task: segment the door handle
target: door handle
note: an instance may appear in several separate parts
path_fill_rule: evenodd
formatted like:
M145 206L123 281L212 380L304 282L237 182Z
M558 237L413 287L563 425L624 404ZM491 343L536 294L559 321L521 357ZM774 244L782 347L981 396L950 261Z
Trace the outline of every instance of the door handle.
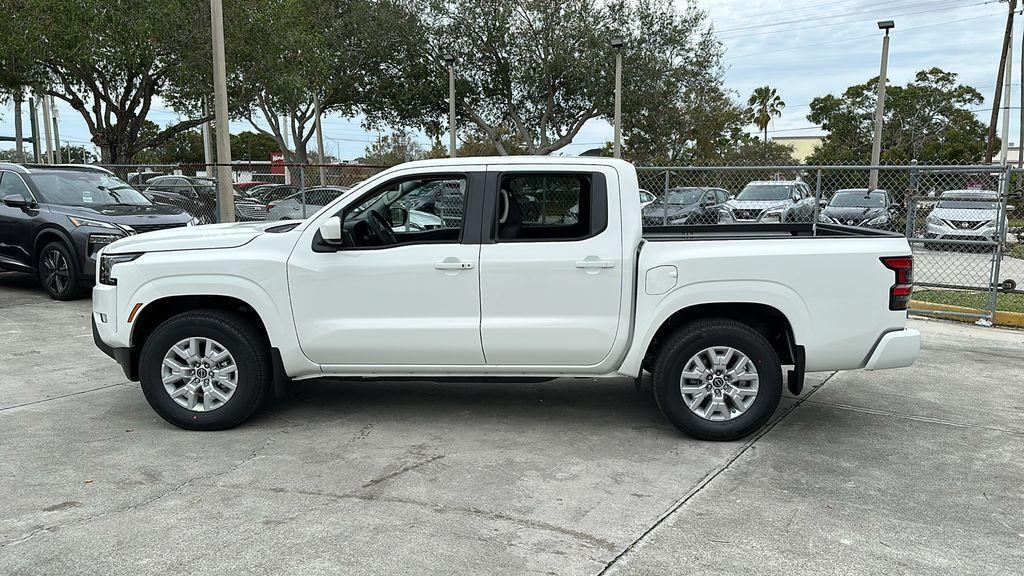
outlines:
M614 262L609 260L603 260L592 257L576 262L574 267L584 269L597 269L614 268Z
M442 261L434 262L434 269L450 271L453 270L465 270L472 269L476 266L470 262L463 262L457 259L449 258Z

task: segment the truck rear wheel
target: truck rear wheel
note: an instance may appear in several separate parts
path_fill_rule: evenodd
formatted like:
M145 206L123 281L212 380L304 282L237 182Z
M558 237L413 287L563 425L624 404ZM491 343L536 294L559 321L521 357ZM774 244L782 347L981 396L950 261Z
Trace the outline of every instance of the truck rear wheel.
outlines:
M238 315L219 310L199 310L181 313L163 322L146 339L139 358L139 371L141 386L149 404L162 418L178 427L193 430L220 430L233 427L245 421L261 404L271 385L272 371L266 339L252 324Z
M743 323L726 319L707 319L693 322L678 329L660 348L654 366L654 394L659 407L668 420L681 431L698 439L724 441L739 439L759 430L769 419L778 405L782 392L782 376L780 362L774 350L761 334Z

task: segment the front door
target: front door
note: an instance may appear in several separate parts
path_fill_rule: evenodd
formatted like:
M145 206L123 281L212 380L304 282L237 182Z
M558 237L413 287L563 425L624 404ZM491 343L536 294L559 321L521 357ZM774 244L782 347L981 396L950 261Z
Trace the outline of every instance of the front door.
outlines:
M33 195L19 174L0 170L0 268L6 267L19 270L32 265L32 230L39 215L39 208L27 208L11 207L3 204L2 199L6 196L20 195L27 200L33 200Z
M439 218L412 210L406 199L426 186L437 186L439 182L469 192L462 195L464 208L482 192L484 166L433 173L415 173L397 176L348 202L337 214L343 217L346 241L335 250L315 249L317 223L335 214L324 214L302 237L289 260L288 271L292 307L301 348L309 359L324 366L337 365L411 366L416 365L479 365L483 363L480 330L479 238L469 238L466 224L472 218ZM386 231L372 225L386 218ZM405 214L405 221L395 222Z
M578 171L565 170L498 173L489 179L497 189L487 193L496 195L491 237L481 248L481 337L488 365L589 366L599 364L611 351L619 326L620 310L623 285L625 271L618 200L618 183L614 171L602 172L587 167ZM613 211L608 209L609 198L615 199Z

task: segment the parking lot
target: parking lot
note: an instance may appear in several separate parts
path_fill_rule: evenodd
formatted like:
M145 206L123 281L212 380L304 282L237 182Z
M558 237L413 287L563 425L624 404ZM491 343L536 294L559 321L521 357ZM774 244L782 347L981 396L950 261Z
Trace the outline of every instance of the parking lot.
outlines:
M683 437L662 418L648 392L637 393L627 380L563 380L542 384L497 384L305 382L240 428L220 433L192 433L173 428L155 416L135 383L126 382L118 366L94 347L88 324L90 301L51 302L28 277L0 273L0 479L0 574L364 573L472 574L686 574L754 572L768 574L1016 574L1024 562L1024 332L920 320L911 321L924 335L924 350L915 367L893 371L812 374L801 398L785 397L770 428L741 443L708 443Z

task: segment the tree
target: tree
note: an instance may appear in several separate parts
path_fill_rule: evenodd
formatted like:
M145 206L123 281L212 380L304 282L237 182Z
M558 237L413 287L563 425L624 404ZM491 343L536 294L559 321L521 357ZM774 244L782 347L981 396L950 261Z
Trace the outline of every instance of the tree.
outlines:
M382 30L393 28L388 13L394 8L389 0L282 0L277 2L247 2L237 4L231 15L232 27L230 40L235 44L238 66L237 85L244 102L238 115L248 121L255 131L274 139L288 163L307 163L308 145L315 133L316 103L322 112L355 113L362 99L367 70L380 67L383 59L391 56L381 38Z
M272 153L279 151L279 149L276 139L266 134L249 131L244 131L239 133L231 135L231 148L233 157L237 159L254 160L270 160Z
M882 161L886 163L904 163L914 159L924 163L976 163L984 160L986 128L970 110L984 102L982 95L972 87L957 83L957 75L937 68L919 71L913 80L904 86L895 85L887 88L885 113L882 136ZM840 96L828 95L815 98L811 103L810 121L820 125L828 134L807 162L815 164L864 164L869 162L873 138L877 77L865 83L849 87Z
M393 166L405 162L422 159L428 157L428 152L410 133L403 131L397 131L389 135L381 136L367 148L363 163L382 166Z
M0 43L20 60L34 63L38 67L21 75L20 82L67 102L84 119L105 163L127 162L142 149L156 146L201 123L204 119L196 116L173 123L158 132L141 137L141 131L156 99L160 98L179 111L187 114L195 112L198 94L210 85L209 5L201 0L178 0L171 2L112 3L105 0L22 0L16 10L18 17L5 19L13 22L0 25Z
M718 65L718 57L704 61L707 27L705 14L693 7L679 8L670 0L582 0L571 2L536 0L509 2L498 0L409 0L407 14L390 40L395 59L373 81L374 97L367 100L369 121L420 127L432 136L444 127L448 106L448 77L443 55L453 55L457 74L456 105L460 122L484 133L500 155L511 153L500 136L508 128L526 154L548 154L569 144L588 120L612 115L615 52L608 42L617 37L623 38L624 90L630 100L655 108L672 103L678 91L670 89L670 81Z
M760 131L764 133L764 141L768 142L768 128L773 119L781 117L782 111L785 107L785 103L777 93L776 89L766 86L755 88L748 100L748 107L747 112L752 123L757 126Z

